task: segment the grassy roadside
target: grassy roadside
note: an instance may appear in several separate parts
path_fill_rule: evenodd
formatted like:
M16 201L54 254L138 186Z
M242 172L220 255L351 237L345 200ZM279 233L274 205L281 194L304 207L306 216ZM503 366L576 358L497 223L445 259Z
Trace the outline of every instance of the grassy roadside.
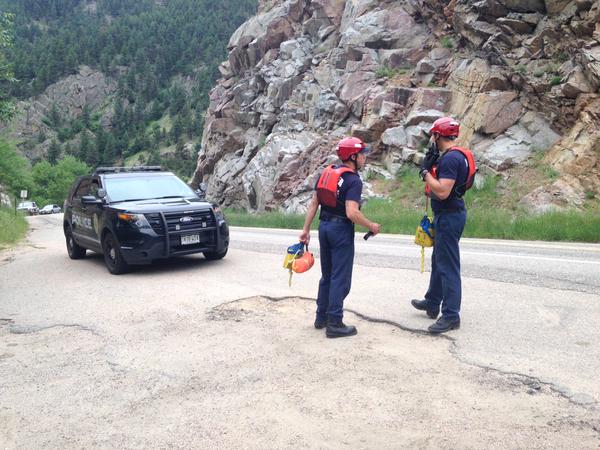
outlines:
M514 180L505 181L491 176L485 178L483 183L469 191L465 198L469 215L463 237L556 241L566 241L600 243L600 203L596 200L589 201L582 211L549 212L541 215L529 214L519 207L517 201L529 187L520 185ZM381 224L383 233L414 234L417 225L424 214L425 202L422 183L418 178L416 169L409 168L400 172L395 180L380 180L367 178L379 191L388 194L388 199L370 199L361 209L369 219ZM226 209L225 213L231 225L273 228L302 229L304 215L289 215L278 212L255 214ZM318 225L318 219L313 222L313 229Z
M24 237L27 230L27 223L24 217L20 214L15 215L14 210L7 208L0 208L0 249L6 248L8 246L17 242Z
M512 215L509 211L490 209L473 209L468 212L467 224L463 236L467 237L524 240L563 241L600 243L600 213L564 212L552 212L536 216L530 215ZM396 234L414 234L416 227L423 215L423 210L397 208L382 200L370 200L363 210L370 219L382 225L382 232ZM289 215L278 213L251 214L238 211L226 210L225 213L230 225L237 226L292 229L301 230L305 218L301 215ZM318 219L313 222L313 230L318 225Z

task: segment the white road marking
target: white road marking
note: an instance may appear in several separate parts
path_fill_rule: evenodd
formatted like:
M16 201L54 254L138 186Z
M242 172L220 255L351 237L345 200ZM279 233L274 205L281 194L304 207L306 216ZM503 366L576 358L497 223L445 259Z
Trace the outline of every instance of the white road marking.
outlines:
M500 247L520 248L548 250L575 250L579 252L600 253L600 244L590 244L574 245L558 243L530 243L497 241L471 240L462 240L466 246L473 245L482 245ZM461 255L466 255L486 257L495 257L512 258L574 264L600 265L600 260L578 259L566 259L562 257L558 257L499 252L480 251L461 249ZM407 251L418 249L412 242L413 236L395 236L385 235L385 239L401 241L387 244L377 244L373 242L364 243L357 239L357 252L362 254L371 253L379 255L392 252ZM251 229L237 229L233 230L245 236L247 242L259 242L277 244L283 238L294 237L295 233L291 230L285 230L275 229L271 230ZM313 239L312 244L313 248L318 248L318 239ZM420 256L415 252L415 257Z

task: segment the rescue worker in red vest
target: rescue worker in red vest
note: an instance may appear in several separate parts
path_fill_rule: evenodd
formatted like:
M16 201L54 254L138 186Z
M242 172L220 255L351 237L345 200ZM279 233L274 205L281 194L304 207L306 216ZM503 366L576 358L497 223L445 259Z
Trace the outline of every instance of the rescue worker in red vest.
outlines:
M411 303L417 310L424 310L430 318L436 319L441 311L442 315L436 322L428 328L431 333L437 334L460 328L461 285L459 241L464 229L467 215L463 198L469 172L468 160L461 151L452 151L459 133L459 123L451 117L444 117L435 121L430 131L430 148L425 157L420 170L420 176L427 186L434 216L434 224L435 234L430 281L428 290L423 300L412 299Z
M380 225L367 219L360 210L363 183L357 172L365 166L368 149L360 139L353 137L346 137L338 143L337 154L343 164L327 167L321 175L309 206L300 240L308 244L310 240L310 227L320 205L319 243L322 276L319 283L316 317L314 324L315 329L326 328L326 336L330 338L350 336L357 334L356 327L345 325L343 321L343 310L344 300L350 291L354 256L354 223L363 226L375 235L380 232ZM327 189L327 181L331 182L332 177L337 181ZM331 200L327 197L331 193Z

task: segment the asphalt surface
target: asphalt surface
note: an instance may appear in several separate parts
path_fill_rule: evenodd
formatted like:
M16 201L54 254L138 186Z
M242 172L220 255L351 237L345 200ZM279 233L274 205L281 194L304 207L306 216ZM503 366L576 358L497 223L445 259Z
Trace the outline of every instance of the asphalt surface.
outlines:
M594 294L600 293L600 244L588 244L498 240L490 239L473 239L463 238L461 242L461 271L463 276L538 287L542 287ZM364 243L357 233L355 263L365 266L412 270L420 270L420 247L414 245L414 236L380 234ZM235 248L281 253L281 246L293 241L299 233L295 231L240 228L236 230L238 237L234 242ZM318 232L312 231L312 246L318 255ZM431 249L426 249L426 271L430 270Z
M503 372L523 374L551 386L576 403L597 404L600 400L600 266L600 244L461 239L461 266L463 278L462 330L448 334L453 340L456 357L471 364ZM357 233L355 241L356 255L353 288L346 304L347 308L372 318L389 321L409 330L425 330L422 315L415 312L409 304L411 298L422 298L428 287L431 250L426 248L425 274L420 272L421 261L420 248L414 244L412 236L379 235L366 241ZM232 240L234 248L278 254L297 239L299 231L235 228ZM318 258L318 232L312 231L310 248ZM316 297L316 288L306 290L306 296Z
M73 261L67 258L61 226L62 215L30 217L31 233L20 247L0 252L0 440L0 448L169 447L270 448L353 448L404 446L424 448L503 448L502 442L513 448L569 448L570 442L580 442L582 448L598 448L600 438L600 244L589 244L499 241L463 239L461 245L463 272L462 328L437 338L424 334L431 320L410 306L410 298L420 298L427 288L429 272L420 273L420 251L410 236L380 235L365 241L357 233L353 288L346 302L346 322L359 325L359 335L339 344L315 338L309 300L315 298L319 276L317 232L312 232L311 250L317 254L317 266L305 274L294 275L291 288L282 265L285 248L297 240L298 231L232 228L230 254L222 261L210 262L197 255L143 266L122 277L108 274L101 256L90 253L84 260ZM359 418L353 407L342 404L327 413L329 419L340 413L339 423L323 422L344 430L356 440L339 438L340 445L324 445L307 439L323 427L319 422L308 424L290 441L278 439L293 425L270 413L283 408L298 422L319 416L319 397L330 399L331 394L362 405L361 409L375 411L388 400L397 417L405 417L408 436L387 422L385 411ZM263 392L290 389L299 398L297 408L276 402L265 403ZM334 391L319 379L342 368L341 381ZM317 363L319 377L309 377L317 369L309 357L317 346L325 352ZM353 365L369 375L344 381L345 374ZM422 436L423 423L435 415L441 421ZM293 299L288 306L270 306L264 301ZM281 384L285 372L295 375ZM404 375L389 385L385 380ZM361 398L360 389L370 394Z

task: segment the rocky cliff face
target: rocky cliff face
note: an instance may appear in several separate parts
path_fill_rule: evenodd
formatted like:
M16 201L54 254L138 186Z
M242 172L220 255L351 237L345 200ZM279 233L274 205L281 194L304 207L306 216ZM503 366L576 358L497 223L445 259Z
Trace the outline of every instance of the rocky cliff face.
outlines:
M89 109L90 113L101 110L102 116L100 121L103 127L108 128L111 124L112 108L104 109L106 99L116 92L117 86L116 81L106 77L102 72L94 70L86 66L81 66L78 73L67 77L51 85L40 95L27 101L19 102L17 106L17 116L7 124L0 128L0 132L9 139L17 143L19 150L30 160L45 159L52 139L56 138L56 133L45 122L53 106L55 106L65 121L80 117L85 107Z
M319 169L332 160L336 141L352 133L372 145L375 158L392 173L404 164L419 162L426 138L423 133L437 117L453 115L462 122L460 143L473 149L480 164L493 171L509 171L538 151L546 152L545 160L563 175L553 186L543 187L524 200L524 204L563 201L574 206L589 191L600 193L600 2L587 0L482 0L478 1L402 0L285 0L263 2L258 15L241 26L229 41L229 59L220 66L222 77L212 92L194 183L207 182L209 196L228 206L238 206L259 211L281 208L290 211L303 211Z

